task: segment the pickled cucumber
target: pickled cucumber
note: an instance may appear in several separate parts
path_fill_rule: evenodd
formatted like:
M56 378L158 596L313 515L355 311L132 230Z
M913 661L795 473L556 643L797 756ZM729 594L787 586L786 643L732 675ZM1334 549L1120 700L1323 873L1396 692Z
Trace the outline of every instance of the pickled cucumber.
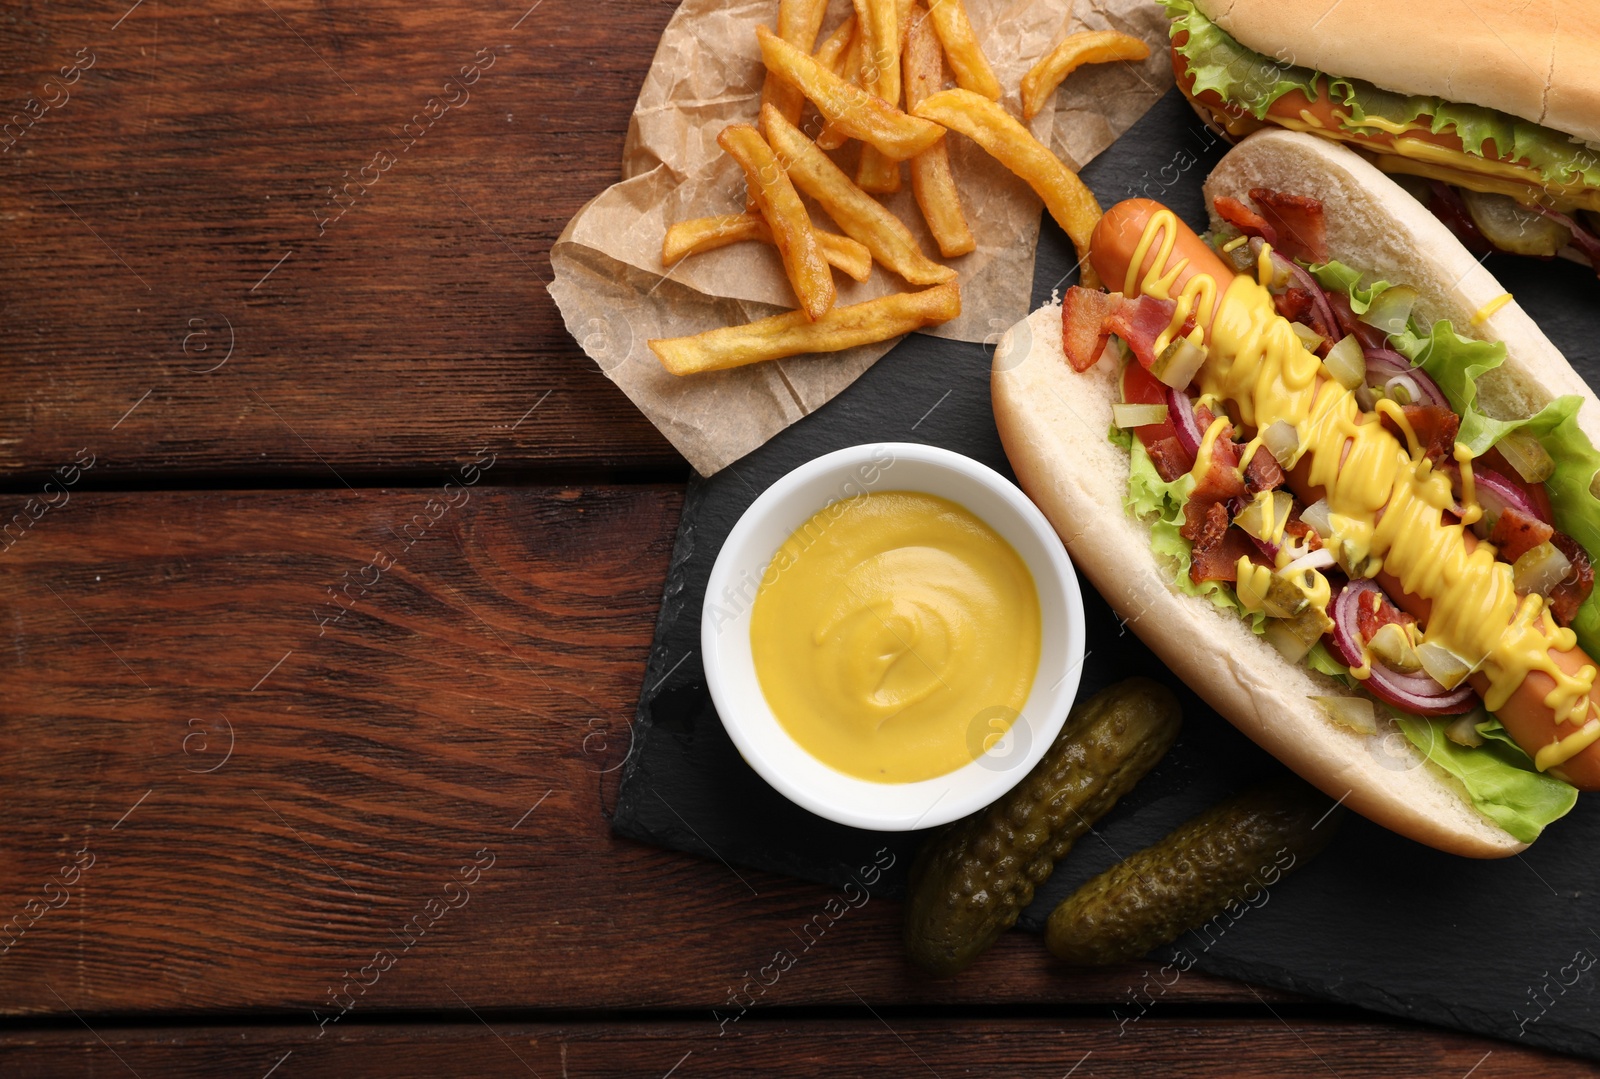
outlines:
M1012 791L989 807L928 837L913 863L904 924L904 943L910 960L933 974L950 975L970 965L1016 918L1071 845L1161 758L1176 738L1181 712L1173 693L1151 680L1136 678L1116 684L1075 707L1046 755Z
M1158 843L1137 853L1086 883L1051 912L1045 940L1053 955L1075 965L1104 965L1135 959L1226 912L1237 918L1246 903L1257 907L1266 903L1267 889L1319 852L1334 834L1343 809L1331 812L1332 800L1295 778L1250 789L1191 819Z

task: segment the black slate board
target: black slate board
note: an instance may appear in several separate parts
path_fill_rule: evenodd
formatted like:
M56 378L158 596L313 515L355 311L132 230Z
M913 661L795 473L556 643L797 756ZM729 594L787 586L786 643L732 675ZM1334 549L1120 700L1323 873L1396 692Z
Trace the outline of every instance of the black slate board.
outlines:
M1600 970L1589 971L1600 951L1600 916L1600 797L1591 795L1522 857L1486 863L1445 856L1351 816L1328 851L1232 924L1225 917L1151 958L1151 979L1116 1012L1130 1022L1187 966L1376 1010L1600 1059ZM897 860L873 891L892 897L903 892L905 868L920 834L874 833L835 825L798 808L773 791L738 756L710 702L698 653L701 602L712 563L728 531L761 490L806 460L843 446L886 440L919 441L963 452L1010 476L989 407L989 348L913 334L830 404L710 479L690 483L613 822L620 835L741 866L842 886L886 847ZM1185 731L1165 760L1069 856L1023 915L1022 926L1037 931L1055 904L1077 886L1237 787L1283 770L1172 677L1084 582L1089 651L1079 698L1132 674L1148 674L1172 685L1184 701ZM1199 184L1224 151L1174 91L1082 173L1104 206L1136 194L1163 200L1193 226L1205 223ZM1591 272L1572 264L1496 257L1489 266L1593 385L1600 374L1590 342L1600 340L1600 291ZM1075 280L1071 244L1046 216L1035 267L1034 305Z

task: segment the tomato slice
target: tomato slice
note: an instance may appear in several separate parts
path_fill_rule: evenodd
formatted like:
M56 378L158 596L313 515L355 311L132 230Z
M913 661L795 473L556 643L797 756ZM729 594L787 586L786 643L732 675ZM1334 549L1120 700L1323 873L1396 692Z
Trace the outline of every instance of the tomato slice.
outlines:
M1168 405L1166 387L1139 363L1125 363L1122 379L1123 400L1130 403ZM1167 438L1176 438L1176 431L1169 418L1159 423L1144 425L1133 429L1147 449L1154 443Z

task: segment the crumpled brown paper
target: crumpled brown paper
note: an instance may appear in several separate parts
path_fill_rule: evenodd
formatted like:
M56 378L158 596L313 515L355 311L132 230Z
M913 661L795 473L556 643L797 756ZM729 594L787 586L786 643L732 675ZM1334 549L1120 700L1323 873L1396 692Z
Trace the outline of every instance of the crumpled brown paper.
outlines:
M551 250L554 280L549 287L569 329L584 350L703 475L714 473L831 399L895 344L891 341L819 357L800 357L682 378L666 374L645 343L651 338L686 335L791 309L796 303L773 248L746 242L684 259L669 270L660 263L661 240L671 223L694 217L743 211L747 198L742 172L715 142L727 124L756 121L764 73L754 27L776 24L777 0L685 0L665 30L637 102L624 151L622 178L575 215ZM1173 83L1166 55L1167 19L1151 0L1083 0L1072 14L1060 0L966 0L972 24L1006 93L1003 104L1019 115L1018 87L1024 73L1069 31L1111 27L1150 41L1153 56L1144 62L1090 65L1075 72L1030 128L1072 167L1080 168L1135 122ZM923 332L974 343L993 339L1027 313L1042 204L1031 190L967 139L951 134L947 144L977 250L949 262L960 271L963 311L960 318ZM837 275L838 304L852 304L910 286L877 266L865 284ZM885 204L907 224L928 254L938 254L907 185ZM833 0L822 34L830 32L852 9L848 0ZM813 136L820 125L809 107L804 122ZM840 160L853 172L853 144Z

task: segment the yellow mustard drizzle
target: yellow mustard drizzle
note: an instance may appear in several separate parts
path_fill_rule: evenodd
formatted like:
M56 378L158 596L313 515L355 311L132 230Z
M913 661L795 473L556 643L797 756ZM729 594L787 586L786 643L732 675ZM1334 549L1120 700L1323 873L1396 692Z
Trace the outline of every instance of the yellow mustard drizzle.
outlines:
M1483 702L1491 712L1501 709L1532 671L1541 671L1555 684L1544 700L1559 721L1579 726L1587 720L1596 671L1590 663L1569 675L1550 654L1574 649L1576 634L1554 622L1541 596L1516 594L1511 566L1496 559L1493 545L1480 541L1469 547L1463 523L1445 524L1441 513L1455 505L1450 479L1404 448L1376 418L1364 416L1353 394L1330 379L1319 379L1322 364L1276 312L1268 289L1246 275L1235 276L1217 305L1194 301L1215 296L1216 283L1207 275L1195 274L1180 294L1210 338L1209 354L1196 377L1203 395L1232 403L1240 425L1261 431L1280 419L1295 428L1309 466L1308 482L1325 490L1333 535L1327 545L1344 565L1367 577L1388 570L1408 593L1428 600L1432 608L1424 636L1480 669L1489 683ZM1173 300L1172 288L1187 259L1166 270L1178 236L1176 217L1164 208L1151 216L1132 255L1123 292ZM1207 430L1194 475L1202 476L1221 426L1221 418ZM1265 585L1251 569L1244 588L1259 600ZM1264 249L1260 265L1265 277L1269 269ZM1410 443L1417 441L1398 415ZM1153 248L1156 256L1140 279ZM1350 671L1359 679L1371 668Z
M1483 511L1476 497L1476 488L1472 463L1473 456L1471 448L1457 441L1453 448L1453 457L1459 467L1462 483L1461 503L1462 507L1461 520L1463 525L1470 527L1482 519Z
M1595 742L1600 739L1600 717L1587 721L1577 732L1539 749L1534 759L1537 770L1544 771L1563 763L1582 752Z
M1471 324L1475 326L1481 325L1514 298L1509 292L1504 292L1481 307L1470 319Z
M1243 606L1248 610L1254 612L1262 609L1271 583L1273 573L1272 568L1255 564L1248 556L1241 556L1236 565L1237 574L1236 593Z
M1248 242L1249 237L1246 235L1241 235L1225 243L1222 248L1223 253L1229 253Z

